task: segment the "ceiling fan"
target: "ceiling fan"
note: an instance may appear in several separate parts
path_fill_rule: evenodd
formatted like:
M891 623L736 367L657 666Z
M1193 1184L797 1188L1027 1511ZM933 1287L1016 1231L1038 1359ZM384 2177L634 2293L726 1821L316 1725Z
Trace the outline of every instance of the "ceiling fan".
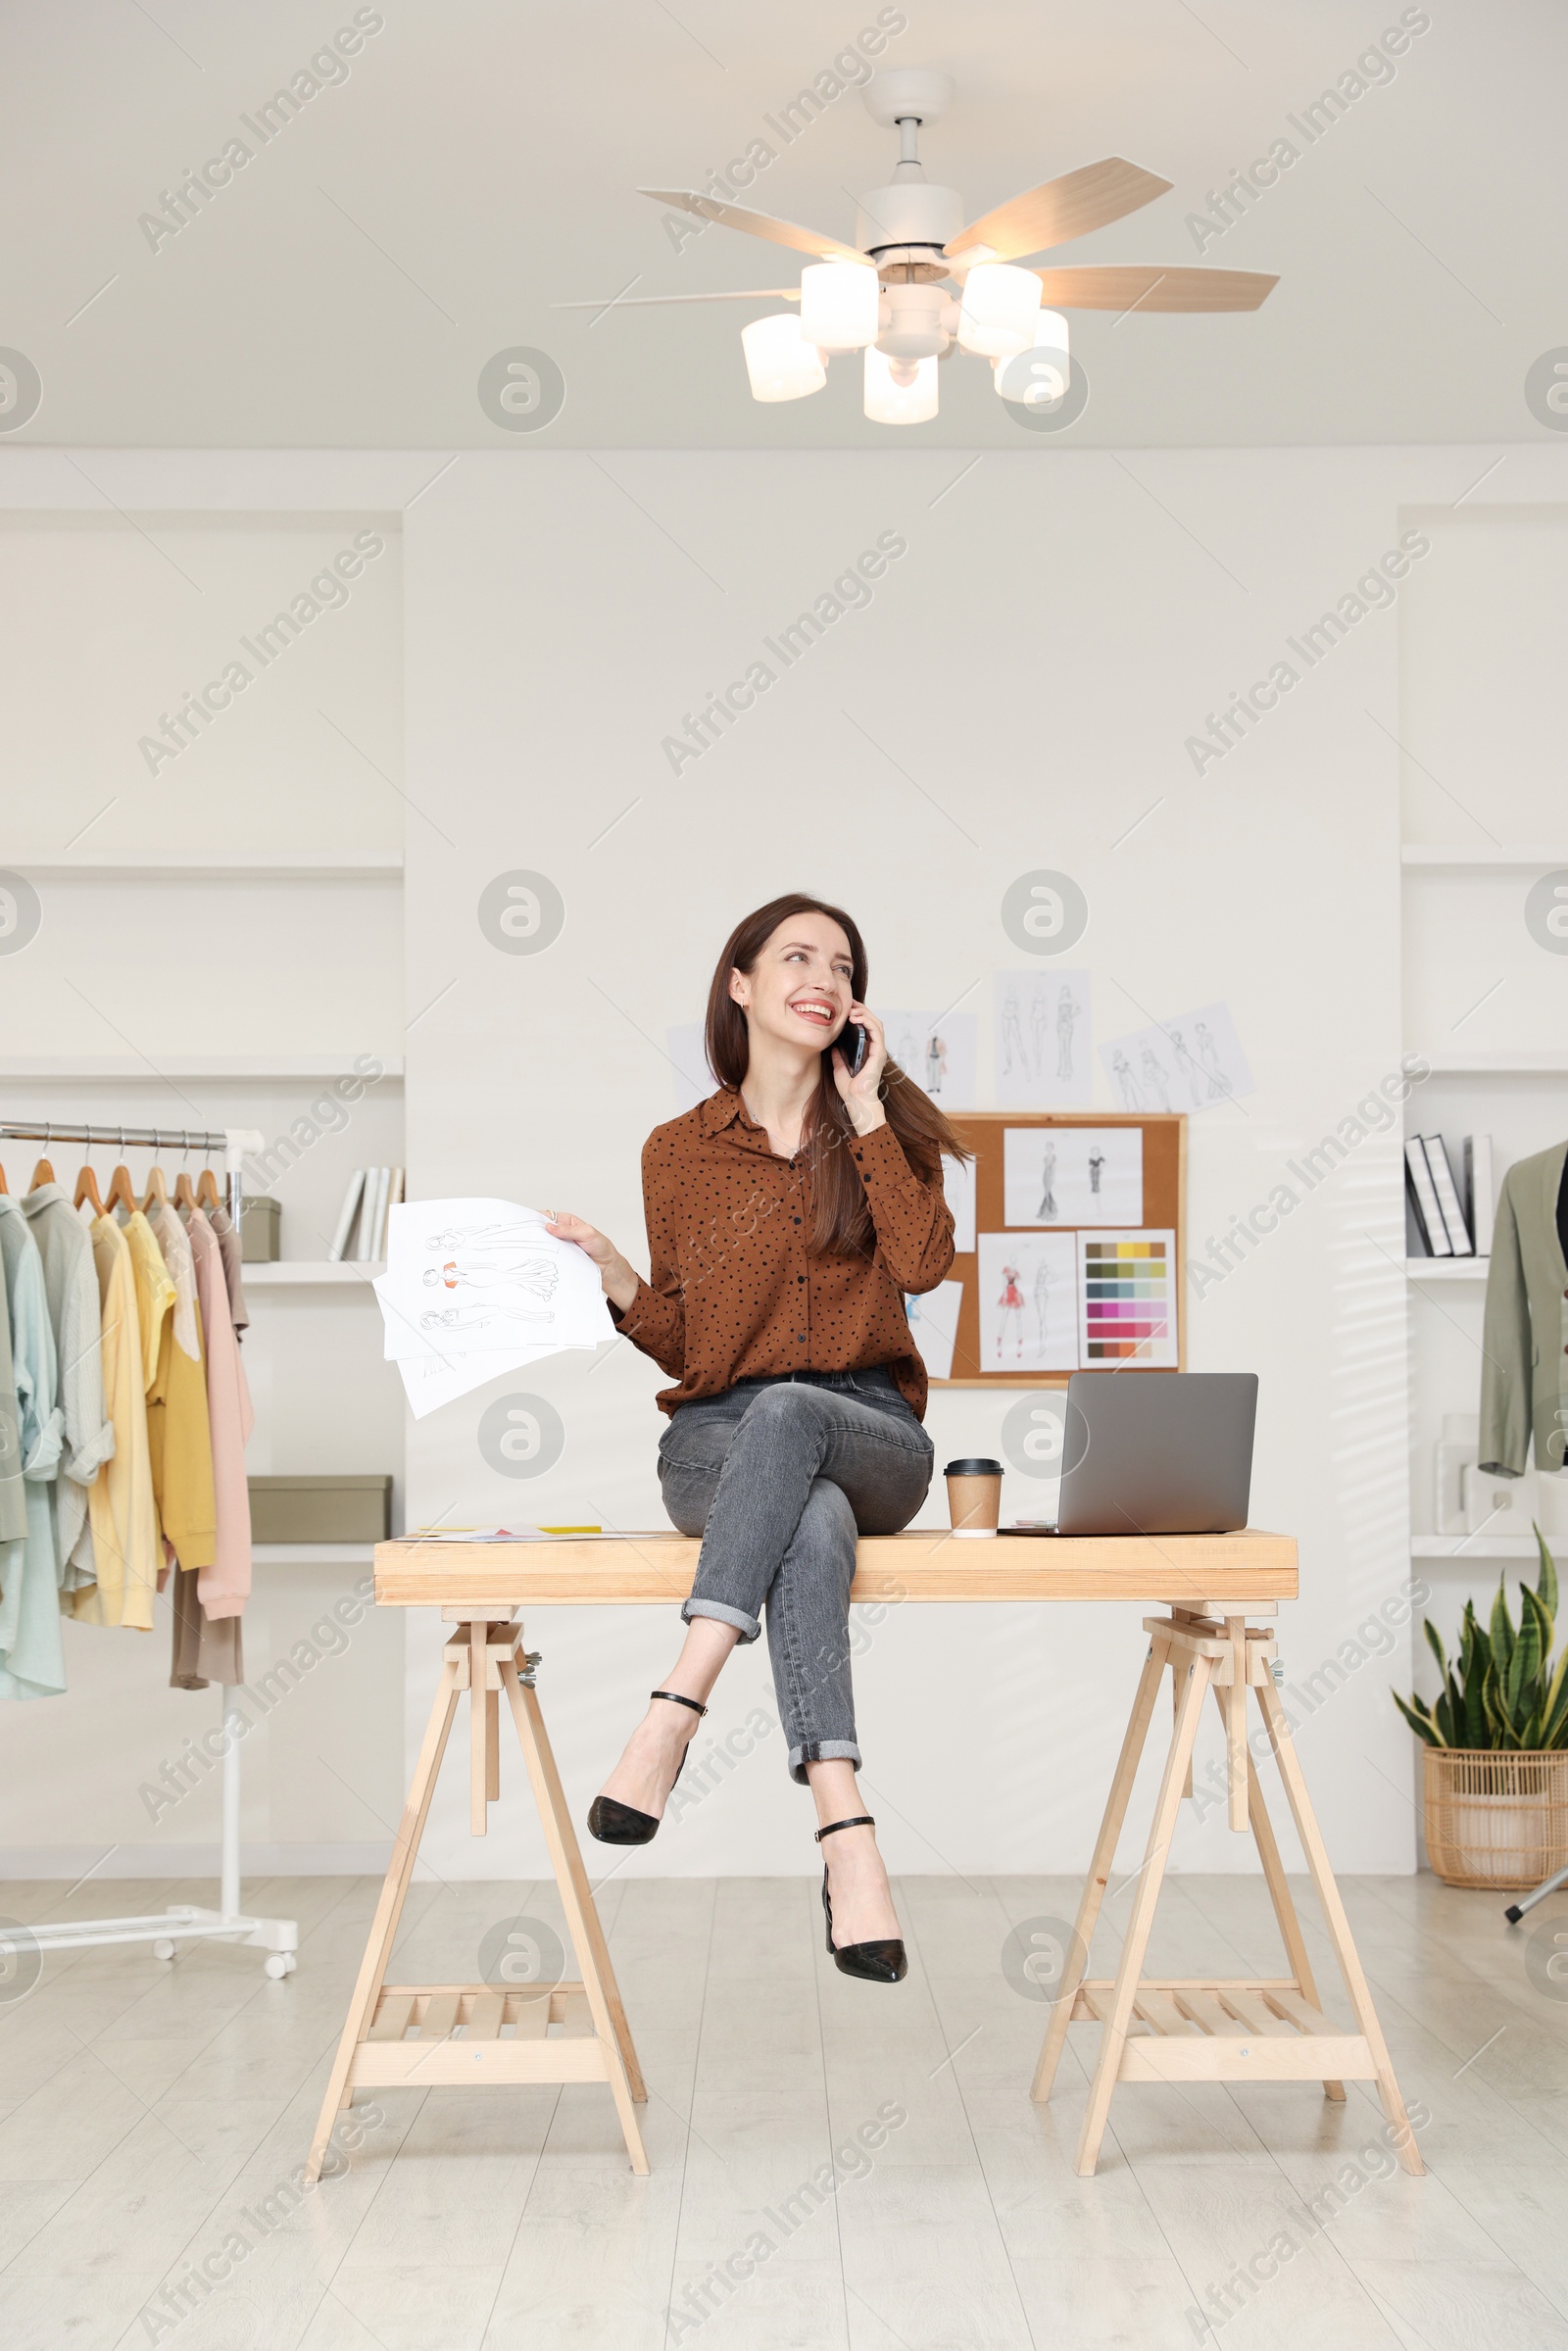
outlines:
M798 287L635 298L614 308L722 300L788 300L801 308L753 319L741 335L753 397L766 403L800 398L823 388L828 359L863 351L864 414L875 422L916 424L938 413L937 364L956 346L990 361L998 394L1028 409L1048 412L1064 402L1071 380L1066 309L1213 313L1256 310L1278 281L1275 275L1202 268L1121 265L1022 268L1024 258L1075 240L1147 205L1173 183L1119 158L1104 159L1021 193L964 226L958 192L927 182L917 149L920 126L938 120L954 90L950 76L930 68L899 68L874 74L861 94L874 121L902 135L892 183L858 199L855 245L695 191L641 189L655 201L813 257ZM611 305L574 303L557 307L605 309Z

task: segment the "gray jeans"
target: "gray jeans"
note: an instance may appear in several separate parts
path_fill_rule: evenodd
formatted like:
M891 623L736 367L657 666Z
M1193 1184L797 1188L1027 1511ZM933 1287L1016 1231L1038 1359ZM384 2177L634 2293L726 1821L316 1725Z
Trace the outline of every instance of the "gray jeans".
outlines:
M694 1587L682 1618L710 1617L738 1628L744 1642L758 1639L764 1606L776 1696L788 1743L790 1776L805 1785L807 1761L845 1758L858 1767L847 1614L858 1534L888 1534L904 1528L925 1499L933 1464L933 1445L884 1367L869 1370L741 1381L719 1396L679 1406L660 1444L659 1470L665 1509L680 1532L704 1537Z

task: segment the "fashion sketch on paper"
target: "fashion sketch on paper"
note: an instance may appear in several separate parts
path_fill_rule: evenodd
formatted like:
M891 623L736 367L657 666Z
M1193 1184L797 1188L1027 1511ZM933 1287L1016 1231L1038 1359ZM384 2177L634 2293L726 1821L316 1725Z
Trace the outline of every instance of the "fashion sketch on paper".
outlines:
M1059 992L1056 1018L1058 1053L1057 1075L1059 1079L1070 1079L1073 1074L1072 1048L1073 1035L1079 1009L1070 986L1064 983Z
M1136 1078L1123 1053L1117 1048L1110 1053L1111 1067L1124 1109L1139 1110L1146 1106Z
M1015 1359L1021 1360L1023 1351L1023 1327L1024 1298L1018 1287L1018 1267L1005 1264L1003 1269L1004 1288L998 1299L1001 1315L998 1328L997 1348L998 1361L1002 1360L1004 1335L1010 1328L1015 1338Z
M1048 1140L1043 1153L1041 1178L1042 1193L1038 1215L1042 1220L1054 1222L1057 1214L1057 1205L1054 1193L1054 1183L1057 1166L1057 1156L1054 1141Z
M1003 1004L1001 1030L1004 1058L1003 1076L1012 1074L1015 1053L1018 1066L1026 1077L1030 1074L1022 1038L1018 1002L1015 990L1009 986Z

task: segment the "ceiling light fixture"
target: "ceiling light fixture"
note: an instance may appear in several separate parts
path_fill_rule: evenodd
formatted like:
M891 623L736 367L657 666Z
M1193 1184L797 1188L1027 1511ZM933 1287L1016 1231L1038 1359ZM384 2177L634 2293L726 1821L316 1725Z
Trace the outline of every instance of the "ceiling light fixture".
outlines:
M1028 258L1076 241L1168 193L1171 182L1119 157L1108 158L1043 182L964 225L959 193L926 181L918 150L920 127L939 120L954 90L949 76L932 69L901 67L872 75L861 95L875 122L900 134L900 155L891 182L858 199L853 244L694 190L640 190L655 201L810 257L795 286L680 296L630 296L558 306L604 311L730 299L800 302L800 312L757 318L741 332L754 398L767 403L800 398L824 385L827 358L864 348L864 413L875 421L903 424L937 415L936 362L956 346L992 361L996 390L1025 408L1046 408L1064 398L1071 377L1064 310L1190 314L1255 311L1279 280L1270 274L1183 266L1099 265L1023 268Z

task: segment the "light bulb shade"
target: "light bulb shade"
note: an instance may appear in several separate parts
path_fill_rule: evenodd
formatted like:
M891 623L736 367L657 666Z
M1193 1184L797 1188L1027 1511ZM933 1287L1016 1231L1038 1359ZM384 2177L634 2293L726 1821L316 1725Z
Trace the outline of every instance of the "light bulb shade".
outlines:
M766 316L751 322L740 331L753 397L760 402L781 402L803 397L821 389L827 378L821 352L803 335L801 319L793 312Z
M1038 315L1033 345L1024 352L993 360L995 387L1001 396L1026 408L1047 411L1056 408L1066 399L1071 380L1067 320L1057 312L1042 310Z
M894 362L873 345L866 347L864 358L864 415L872 421L894 424L911 424L930 420L938 415L938 361L935 356L908 362ZM901 383L895 379L895 366L901 374L912 374L912 381Z
M1033 271L1003 263L984 263L969 269L964 284L957 338L961 348L985 358L1006 357L1030 347L1042 299L1041 280Z
M830 353L854 351L873 341L877 335L880 284L874 268L842 261L828 261L808 266L802 271L800 320L803 335L810 343Z

